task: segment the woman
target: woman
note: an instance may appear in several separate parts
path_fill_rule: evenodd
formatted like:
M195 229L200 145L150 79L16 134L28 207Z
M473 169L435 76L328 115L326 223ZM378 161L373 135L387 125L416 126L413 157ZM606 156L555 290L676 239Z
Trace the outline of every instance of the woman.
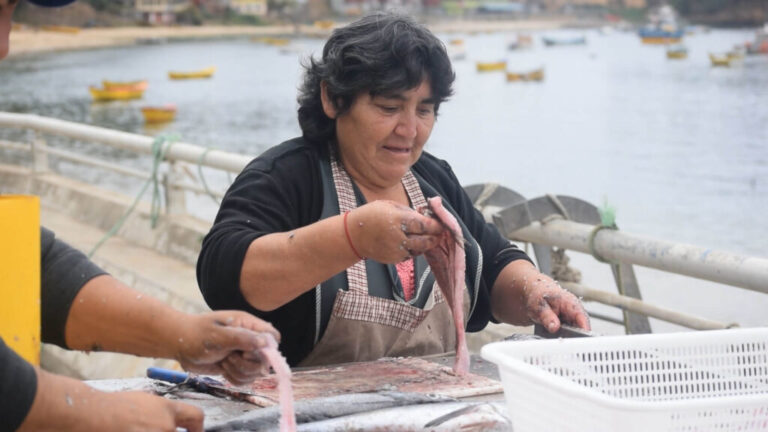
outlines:
M535 269L525 254L511 245L474 208L448 164L422 150L432 130L440 104L451 95L454 76L444 45L426 29L405 16L378 13L334 31L324 48L321 60L310 60L299 98L299 121L304 135L272 148L251 162L237 178L224 199L214 225L204 241L198 264L198 279L204 296L211 308L241 308L273 323L282 335L281 350L292 365L313 365L370 360L385 356L422 355L452 351L456 340L451 315L422 254L436 246L444 228L438 221L417 211L429 197L439 196L461 224L466 243L466 329L479 332L491 320L524 325L539 322L556 332L562 320L589 329L588 318L578 300Z

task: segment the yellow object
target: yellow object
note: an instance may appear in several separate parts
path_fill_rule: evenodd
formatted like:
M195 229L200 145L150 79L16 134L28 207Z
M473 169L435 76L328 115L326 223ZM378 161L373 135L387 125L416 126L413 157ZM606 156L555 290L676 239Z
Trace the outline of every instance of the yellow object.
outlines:
M729 67L733 59L727 55L723 55L709 54L709 57L711 61L712 66L719 67Z
M215 73L216 68L212 66L207 68L195 71L187 72L182 72L172 71L168 72L169 78L172 79L190 79L209 78Z
M314 26L320 29L331 29L334 25L334 21L330 20L316 20L318 21L314 21Z
M506 69L506 61L501 61L497 62L477 62L476 67L478 72L497 71L502 71Z
M144 90L136 89L128 87L124 87L111 89L101 89L90 86L89 90L94 101L126 100L142 98Z
M49 25L44 25L40 27L42 30L54 32L74 34L78 34L81 28L69 26Z
M641 39L644 44L660 45L665 44L673 44L680 43L682 38L680 37L670 37L660 36L658 37L642 37Z
M506 72L506 77L508 82L521 81L543 81L544 77L544 68L540 68L535 70L527 72L518 73L514 72Z
M687 51L668 50L666 53L668 59L683 59L687 58Z
M0 334L7 345L32 364L39 365L40 359L40 237L39 198L35 196L7 195L0 195L0 318Z
M172 121L175 117L176 111L176 106L172 105L166 105L168 106L152 107L145 107L141 108L141 110L145 120L145 123L160 123Z
M148 86L148 80L141 80L122 82L111 81L107 80L103 80L102 83L104 89L109 90L128 88L131 88L137 90L146 90Z

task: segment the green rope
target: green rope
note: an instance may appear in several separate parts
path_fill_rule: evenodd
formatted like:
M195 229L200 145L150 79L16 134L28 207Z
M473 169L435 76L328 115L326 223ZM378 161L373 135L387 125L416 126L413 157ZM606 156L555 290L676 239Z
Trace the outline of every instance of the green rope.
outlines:
M206 181L202 168L205 158L208 152L213 149L207 147L201 155L198 161L197 167L201 182L204 187L206 194L213 200L215 204L220 205L221 203L216 197L210 189Z
M140 200L150 185L153 185L153 193L151 202L150 213L151 226L153 229L156 227L161 207L159 168L166 154L171 147L179 138L177 135L160 135L152 142L152 154L153 158L152 169L150 177L144 184L131 205L112 227L99 241L87 255L90 259L99 248L121 228L130 214L134 211Z

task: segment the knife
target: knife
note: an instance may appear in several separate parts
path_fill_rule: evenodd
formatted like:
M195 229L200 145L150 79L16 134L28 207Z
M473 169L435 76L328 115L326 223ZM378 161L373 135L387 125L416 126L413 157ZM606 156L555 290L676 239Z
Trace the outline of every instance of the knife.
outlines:
M147 370L147 377L179 385L186 385L199 392L205 393L220 397L237 399L261 406L264 405L263 399L272 399L262 395L257 394L251 391L233 387L213 378L205 376L200 376L184 372L156 367L149 367Z
M547 339L563 338L586 337L591 337L595 335L591 331L572 326L565 324L561 324L559 329L556 333L551 333L539 324L535 324L534 329L534 335Z

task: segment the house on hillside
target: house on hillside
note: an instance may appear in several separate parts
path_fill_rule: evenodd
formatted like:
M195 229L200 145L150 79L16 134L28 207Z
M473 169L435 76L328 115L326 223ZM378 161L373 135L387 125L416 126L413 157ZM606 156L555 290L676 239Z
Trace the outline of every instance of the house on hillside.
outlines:
M177 15L191 6L191 0L135 0L135 10L144 22L155 25L166 25L175 23Z
M265 17L268 11L267 0L230 0L229 7L237 13L241 15L247 15Z

